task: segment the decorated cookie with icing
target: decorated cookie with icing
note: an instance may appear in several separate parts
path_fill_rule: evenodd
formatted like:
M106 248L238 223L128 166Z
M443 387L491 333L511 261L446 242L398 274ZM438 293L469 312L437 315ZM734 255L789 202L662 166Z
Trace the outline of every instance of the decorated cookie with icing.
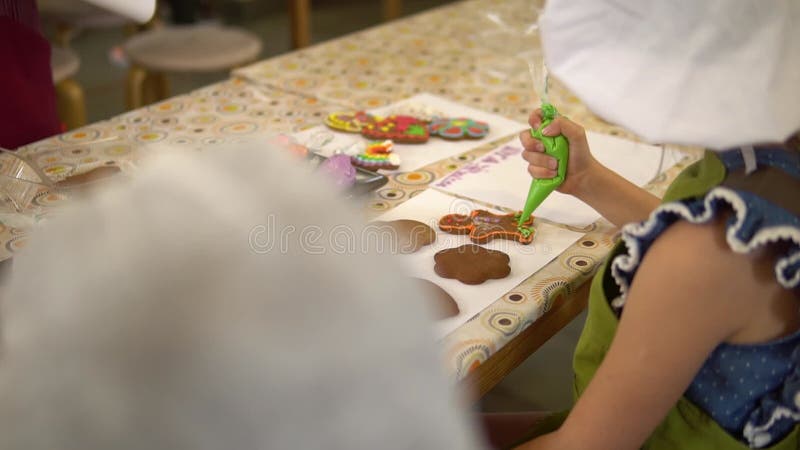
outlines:
M467 118L439 118L432 120L428 127L430 135L455 140L467 138L468 139L480 139L489 134L489 126L487 123Z
M335 112L328 115L324 121L327 126L335 130L355 133L359 133L365 125L375 123L378 118L363 111L359 111L355 112Z
M534 219L530 216L522 226L518 226L519 214L494 214L485 210L473 210L469 215L457 214L450 214L443 217L439 220L439 228L443 231L453 234L467 234L474 243L486 243L496 238L513 240L523 244L530 244L534 236L532 225Z
M411 278L413 284L417 285L422 294L424 295L426 300L432 304L434 313L436 319L444 319L449 317L453 317L458 315L460 311L458 305L451 295L438 285L428 280L416 278Z
M395 170L399 168L400 164L400 159L398 155L392 152L393 144L391 140L387 140L382 142L371 142L367 144L363 151L351 156L351 161L354 166L360 167L371 171L382 170Z
M507 277L510 273L509 256L503 252L487 249L481 246L473 244L466 244L459 247L443 250L435 254L435 272L443 278L456 279L465 284L473 285L480 284L490 279L501 279Z
M392 253L408 254L416 252L422 248L435 242L436 238L436 231L425 223L414 220L402 219L390 221L377 221L373 223L373 227L377 227L376 231L382 235L385 233L390 237L389 248L388 250Z
M399 115L392 115L384 119L365 126L361 129L361 134L365 137L372 140L391 140L397 143L404 143L408 144L425 143L429 138L429 133L427 123L411 116Z

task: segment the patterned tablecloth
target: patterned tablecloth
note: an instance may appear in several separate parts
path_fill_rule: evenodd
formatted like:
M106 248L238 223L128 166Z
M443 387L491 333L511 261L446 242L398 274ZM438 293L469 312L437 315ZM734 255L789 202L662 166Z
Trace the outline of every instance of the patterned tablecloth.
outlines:
M236 78L27 146L19 151L57 179L104 164L116 164L125 167L159 148L149 144L166 143L206 150L244 135L262 132L292 132L319 125L328 112L344 109L365 109L392 103L420 92L429 92L464 104L524 122L539 98L533 93L525 59L538 61L538 43L532 27L539 9L529 0L471 0L456 3L236 70ZM594 273L614 242L616 230L602 220L584 229L586 235L554 260L444 339L447 368L458 378L462 378L543 314L559 294L574 291ZM511 136L412 172L394 174L387 185L364 199L368 219L424 191L433 182L515 136ZM574 120L595 131L634 138L622 130L595 117L557 82L553 82L549 99ZM8 257L26 244L28 228L5 223L0 225L0 260ZM62 194L42 191L35 199L31 216L36 220L54 214L69 200ZM697 157L697 152L647 187L659 195L679 170Z

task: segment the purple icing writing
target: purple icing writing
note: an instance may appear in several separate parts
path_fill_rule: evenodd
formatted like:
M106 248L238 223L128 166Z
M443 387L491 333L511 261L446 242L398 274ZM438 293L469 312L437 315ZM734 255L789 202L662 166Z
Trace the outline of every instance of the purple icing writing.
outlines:
M472 174L478 174L487 172L496 165L514 156L521 154L522 150L519 146L506 145L485 156L476 162L460 168L453 172L435 185L439 187L447 187L462 179L467 175Z

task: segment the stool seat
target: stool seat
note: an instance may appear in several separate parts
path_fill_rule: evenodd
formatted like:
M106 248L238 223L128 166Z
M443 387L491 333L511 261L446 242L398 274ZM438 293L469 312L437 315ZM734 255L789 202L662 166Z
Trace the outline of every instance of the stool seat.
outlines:
M53 46L51 50L51 66L53 81L55 85L66 79L74 76L78 71L80 67L80 60L76 53L71 49Z
M123 48L132 63L148 70L163 72L209 72L229 69L254 60L261 51L261 42L254 34L238 29L212 25L189 25L187 26L174 26L147 31L134 36L124 43Z

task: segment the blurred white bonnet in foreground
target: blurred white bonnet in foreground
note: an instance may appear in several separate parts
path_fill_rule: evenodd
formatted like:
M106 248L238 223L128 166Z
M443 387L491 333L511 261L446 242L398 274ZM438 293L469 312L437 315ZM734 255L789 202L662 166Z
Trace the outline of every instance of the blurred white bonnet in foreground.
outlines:
M441 359L420 294L407 285L390 259L341 245L350 233L357 236L362 226L352 219L358 214L321 183L268 148L219 149L213 154L176 153L159 159L123 186L116 186L46 224L17 259L3 303L3 346L0 364L0 448L5 450L66 449L343 449L478 449L474 428L458 406L454 389L441 372Z
M540 21L543 49L549 70L573 92L595 113L607 120L625 127L650 142L699 145L715 149L758 143L784 141L800 127L800 0L677 0L548 0Z

